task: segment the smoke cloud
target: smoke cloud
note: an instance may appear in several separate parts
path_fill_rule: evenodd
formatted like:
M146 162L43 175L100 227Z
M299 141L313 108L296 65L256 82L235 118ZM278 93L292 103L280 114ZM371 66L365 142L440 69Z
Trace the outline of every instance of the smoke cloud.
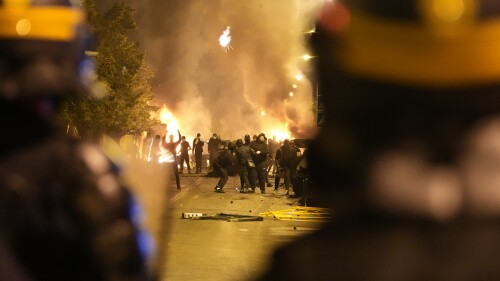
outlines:
M138 36L142 47L146 49L148 62L155 73L153 89L160 105L166 104L179 120L181 133L192 137L199 131L205 138L217 132L224 139L243 138L244 134L257 134L263 131L269 137L272 130L287 130L296 138L309 138L314 136L316 129L313 107L315 85L310 63L301 58L307 52L306 43L309 35L305 33L313 28L314 19L319 7L326 0L142 0L129 1L132 7L137 10ZM219 46L219 36L230 25L232 40L229 49ZM297 78L301 73L304 77L300 82Z

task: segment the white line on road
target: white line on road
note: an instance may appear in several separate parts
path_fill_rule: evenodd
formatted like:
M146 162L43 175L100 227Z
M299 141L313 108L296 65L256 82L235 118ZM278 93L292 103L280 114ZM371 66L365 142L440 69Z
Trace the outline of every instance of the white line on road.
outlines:
M170 202L174 202L180 199L186 195L186 191L188 191L192 189L189 187L186 188L182 188L179 192L178 190L179 193L178 193L174 196L171 198Z

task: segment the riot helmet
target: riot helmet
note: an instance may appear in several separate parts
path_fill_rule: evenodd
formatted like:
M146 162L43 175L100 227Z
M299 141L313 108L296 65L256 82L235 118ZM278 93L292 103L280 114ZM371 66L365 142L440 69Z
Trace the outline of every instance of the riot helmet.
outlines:
M480 121L500 113L500 100L497 95L500 88L500 66L495 46L500 40L500 27L497 20L500 16L500 6L488 0L465 1L413 0L401 1L379 0L375 1L336 1L327 4L317 23L316 31L311 37L311 46L317 58L314 62L318 81L318 92L321 96L326 113L323 126L309 153L313 181L326 192L356 193L365 185L376 159L390 150L419 156L430 167L458 167L462 155L465 138Z
M2 0L0 4L0 97L11 100L45 96L53 96L72 95L85 93L80 78L82 63L85 58L85 43L89 42L89 33L84 24L84 14L68 0Z

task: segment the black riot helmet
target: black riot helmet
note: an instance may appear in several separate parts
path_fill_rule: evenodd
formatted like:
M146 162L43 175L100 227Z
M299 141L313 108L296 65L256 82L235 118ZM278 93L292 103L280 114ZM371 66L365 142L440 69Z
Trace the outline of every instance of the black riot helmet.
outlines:
M314 62L318 81L318 87L326 114L323 126L309 153L313 180L319 186L332 186L350 193L363 186L372 166L373 160L386 151L398 149L419 155L433 165L457 166L464 138L476 124L483 119L500 113L500 65L496 46L500 43L500 6L497 1L486 0L462 1L378 0L374 1L348 0L328 3L317 22L316 32L311 36L311 46L317 58Z
M81 10L77 8L68 0L0 0L0 97L11 100L24 99L43 96L56 96L80 94L84 92L80 79L80 75L85 54L84 46L89 34L84 27L84 16Z

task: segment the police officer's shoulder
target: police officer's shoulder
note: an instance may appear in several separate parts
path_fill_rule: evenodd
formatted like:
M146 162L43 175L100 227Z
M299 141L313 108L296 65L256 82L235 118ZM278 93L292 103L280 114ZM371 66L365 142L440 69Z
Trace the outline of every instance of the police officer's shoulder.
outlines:
M85 165L95 174L102 174L110 171L112 168L111 162L99 148L92 144L83 142L77 144L76 147L77 156L84 161Z

